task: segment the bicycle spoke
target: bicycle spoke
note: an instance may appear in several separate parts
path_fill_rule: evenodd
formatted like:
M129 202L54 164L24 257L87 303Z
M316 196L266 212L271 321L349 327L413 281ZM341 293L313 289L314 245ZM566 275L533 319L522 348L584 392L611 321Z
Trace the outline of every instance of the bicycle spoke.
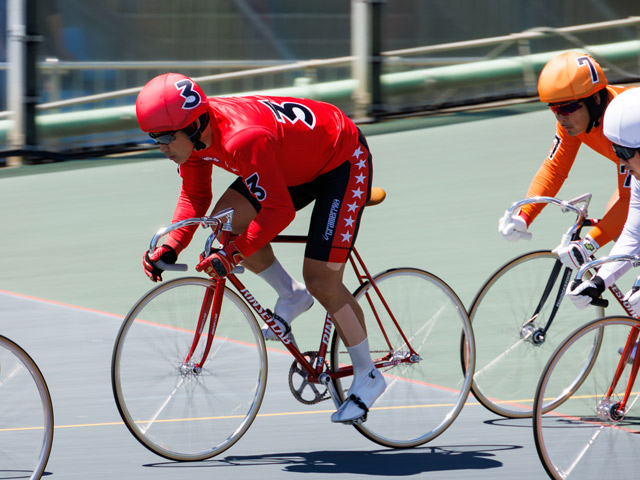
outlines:
M28 354L13 342L5 337L0 336L0 388L2 392L2 400L0 404L1 431L3 440L0 444L0 471L5 472L21 472L21 478L40 479L45 469L51 450L54 430L53 417L53 409L48 388L40 370Z
M147 431L159 417L163 411L167 406L176 393L180 388L184 382L184 378L181 378L176 386L172 392L168 396L156 412L148 422L146 427L141 428L141 432L145 435Z
M369 342L373 356L389 362L398 361L381 369L387 383L386 390L373 406L366 422L355 427L366 437L382 445L396 447L418 446L438 436L453 422L463 406L470 387L471 374L459 368L457 343L461 330L472 336L471 328L464 308L455 294L444 282L428 273L417 269L392 269L373 278L404 334L404 338L398 331L370 284L366 284L354 294L364 311L366 319L379 318L385 333L376 325L368 323ZM331 366L349 365L350 361L338 336L334 335L331 350L332 357ZM351 379L343 378L336 381L336 389L343 400ZM367 291L370 295L370 302L364 300ZM470 352L473 358L475 351L472 344ZM420 359L408 358L415 353Z
M494 413L507 417L522 418L531 416L535 387L546 362L558 345L576 328L603 313L603 308L576 309L571 302L562 301L556 311L557 296L549 294L544 297L547 301L541 302L541 292L551 291L551 278L559 272L557 256L549 251L539 251L525 254L509 262L497 270L479 290L469 310L475 337L477 354L475 375L472 390L477 400ZM538 308L535 324L527 321ZM550 325L550 319L554 314L555 318ZM461 355L464 361L464 350Z
M131 433L146 447L155 453L169 459L183 461L201 460L218 454L230 447L246 432L257 414L265 391L267 369L264 342L259 326L249 308L237 294L225 289L215 334L205 364L199 366L207 343L207 334L194 343L195 330L204 292L216 287L211 280L195 277L187 277L162 284L151 291L136 304L124 321L115 346L112 362L112 383L118 410ZM184 363L187 352L197 342L197 346L188 363Z
M589 322L572 333L554 354L542 374L534 401L534 436L537 451L546 470L553 479L594 480L604 478L623 478L633 476L640 466L637 452L640 447L640 425L638 421L638 392L634 392L623 412L618 411L618 404L624 396L627 383L624 373L614 393L606 396L620 360L618 349L626 342L630 329L640 325L640 321L627 317L608 317ZM594 353L594 339L600 339L599 349Z
M601 434L604 429L604 426L601 426L594 434L584 447L578 454L576 458L569 467L566 471L561 472L563 476L569 476L573 471L580 461L586 454L587 452L595 443L596 438Z
M496 365L513 351L520 346L520 345L525 339L521 339L516 342L510 347L509 347L499 355L495 359L488 363L480 370L476 370L475 377L479 377L480 376L487 371L491 371L492 367Z

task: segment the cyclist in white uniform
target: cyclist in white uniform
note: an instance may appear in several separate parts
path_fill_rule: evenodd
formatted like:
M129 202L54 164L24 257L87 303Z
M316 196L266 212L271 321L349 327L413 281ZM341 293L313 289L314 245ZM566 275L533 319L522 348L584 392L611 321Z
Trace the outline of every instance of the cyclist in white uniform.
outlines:
M604 116L603 128L605 136L613 142L613 149L621 164L632 175L631 195L627 219L620 237L611 250L610 255L618 255L623 254L634 255L640 253L640 89L633 88L623 92L612 100L607 109ZM570 284L567 294L578 308L582 309L590 305L593 299L600 297L604 290L611 285L632 267L630 262L612 262L604 265L592 279L584 281L572 289ZM640 291L635 292L629 291L624 298L639 315L640 313Z

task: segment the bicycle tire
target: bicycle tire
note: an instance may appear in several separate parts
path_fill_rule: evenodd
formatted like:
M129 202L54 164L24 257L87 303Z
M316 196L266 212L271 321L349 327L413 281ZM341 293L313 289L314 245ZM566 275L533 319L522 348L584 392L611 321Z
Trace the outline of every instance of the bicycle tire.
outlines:
M545 469L551 478L583 480L610 478L634 478L640 468L640 457L637 453L640 449L640 393L635 389L630 398L624 416L618 419L611 417L611 406L620 400L627 386L628 373L623 373L610 403L603 402L620 360L619 348L623 347L632 328L640 329L640 321L630 317L612 316L595 320L577 329L562 342L546 364L537 387L533 413L533 425L536 450ZM589 363L593 364L580 386L567 393L565 386ZM601 346L594 362L590 357L596 335L601 338ZM545 413L544 406L553 398L562 398L555 405L554 409Z
M0 445L1 472L13 478L28 478L32 480L39 480L44 473L51 451L54 432L54 417L51 396L45 379L34 360L17 344L4 336L0 336L0 395L2 399L0 403L0 430L3 440Z
M536 251L522 255L508 262L496 271L479 290L469 310L469 316L475 334L476 352L476 368L471 391L478 401L495 414L509 418L527 418L531 416L536 385L547 360L563 339L577 327L604 315L603 307L591 307L579 311L570 301L562 301L552 324L541 343L533 341L532 331L546 324L560 286L561 273L544 306L532 324L534 329L526 331L522 327L532 317L558 256L548 251ZM461 357L464 363L464 339L463 335ZM574 382L579 383L580 378L576 378Z
M127 315L118 334L112 357L112 384L115 401L124 423L137 440L148 449L165 458L181 461L198 461L220 454L241 438L256 417L264 395L268 369L264 340L254 314L237 294L226 288L211 350L206 362L199 373L182 365L191 347L205 292L215 290L215 281L198 277L186 277L164 283L151 290L138 301ZM209 328L205 328L193 361L200 359Z
M361 434L379 445L395 448L405 448L418 446L433 440L451 425L462 409L470 391L475 354L473 341L468 346L468 368L463 371L459 366L457 342L461 329L472 340L473 334L464 306L454 291L441 279L423 270L412 268L394 268L376 275L374 280L412 346L421 358L417 363L392 363L380 369L387 382L387 389L371 408L366 422L354 426ZM364 310L371 352L374 359L390 354L394 359L407 355L406 345L384 309L371 284L367 281L353 293ZM336 330L332 339L330 368L333 373L339 366L350 365L350 358ZM353 377L334 378L334 385L340 401L344 400ZM387 345L368 299L372 299L392 348Z

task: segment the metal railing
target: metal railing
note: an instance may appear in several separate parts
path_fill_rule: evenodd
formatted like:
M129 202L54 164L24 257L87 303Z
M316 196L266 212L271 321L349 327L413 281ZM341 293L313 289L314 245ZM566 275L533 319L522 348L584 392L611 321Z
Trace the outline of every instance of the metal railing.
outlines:
M596 50L580 41L574 34L636 25L640 30L640 16L619 20L560 28L541 27L504 36L382 52L385 67L394 71L400 66L408 67L433 68L438 66L471 64L497 58L510 47L516 46L521 57L526 57L532 54L531 41L556 36L567 40L575 47L597 56ZM230 72L192 77L201 85L209 85L230 80L243 79L281 73L303 71L308 79L318 78L318 69L332 67L349 67L354 60L354 55L328 59L280 63L270 62L42 62L39 67L44 77L59 78L67 71L116 71L133 70L146 72L152 70L168 71L185 70L236 69ZM67 100L52 101L38 105L37 110L43 111L121 98L135 95L141 90L141 86L112 92L90 95ZM486 55L476 56L441 58L429 57L433 55L492 46L497 46ZM606 58L598 58L602 65L624 76L638 77L640 73L624 71ZM523 71L525 84L536 84L538 79L531 67ZM424 56L418 59L406 58L418 55ZM57 79L54 84L61 83Z
M336 103L348 112L357 84L351 73L354 55L327 59L280 63L268 62L40 62L39 72L51 100L37 105L37 124L43 138L63 138L70 136L94 135L94 141L101 132L134 132L137 128L133 103L143 84L155 74L167 71L180 71L188 74L206 90L215 88L215 94L234 94L265 93L315 98ZM630 36L636 39L606 45L587 45L575 34L632 27L640 28L640 17L630 17L625 19L563 28L538 28L498 37L381 52L384 69L382 76L383 99L395 108L388 108L389 113L406 108L437 110L455 103L470 104L503 96L536 98L537 76L543 65L555 52L534 53L533 42L557 36L572 48L591 53L610 74L628 81L639 80L640 44L637 31ZM124 88L107 88L115 91L92 93L74 98L62 99L63 83L77 74L93 74L96 85L122 85L117 77L120 73L134 71L139 86ZM0 140L11 127L10 112L0 112ZM112 76L111 80L100 79L101 74ZM475 54L469 53L482 48L489 50ZM200 74L217 70L223 73ZM420 97L421 105L416 104L415 97Z

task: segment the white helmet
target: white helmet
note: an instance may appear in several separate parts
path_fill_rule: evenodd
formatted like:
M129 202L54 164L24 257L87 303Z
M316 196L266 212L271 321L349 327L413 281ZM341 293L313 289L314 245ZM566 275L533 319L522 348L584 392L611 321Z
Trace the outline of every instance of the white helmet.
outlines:
M615 144L631 148L640 148L640 88L631 88L616 96L608 105L604 116L603 125L603 130L604 134L609 140Z

